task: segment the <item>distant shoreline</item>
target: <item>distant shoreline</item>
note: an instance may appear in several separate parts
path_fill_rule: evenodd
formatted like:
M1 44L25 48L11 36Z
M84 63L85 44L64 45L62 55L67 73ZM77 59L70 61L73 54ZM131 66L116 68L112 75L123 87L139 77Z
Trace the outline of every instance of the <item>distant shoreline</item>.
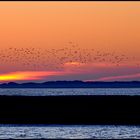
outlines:
M0 84L0 88L140 88L140 81L129 81L125 82L121 81L107 82L96 82L98 81L94 82L90 81L91 82L87 81L89 82L80 81L76 80L78 81L49 81L41 83L28 82L26 83L18 83L12 82Z

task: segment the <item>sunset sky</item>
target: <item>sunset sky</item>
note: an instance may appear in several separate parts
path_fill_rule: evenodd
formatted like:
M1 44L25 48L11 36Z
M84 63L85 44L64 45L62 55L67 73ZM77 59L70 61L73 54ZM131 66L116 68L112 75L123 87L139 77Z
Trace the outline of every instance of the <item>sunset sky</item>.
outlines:
M39 82L43 81L68 80L99 81L121 81L140 80L140 2L72 2L10 2L0 2L0 83L12 81L18 82L35 81Z

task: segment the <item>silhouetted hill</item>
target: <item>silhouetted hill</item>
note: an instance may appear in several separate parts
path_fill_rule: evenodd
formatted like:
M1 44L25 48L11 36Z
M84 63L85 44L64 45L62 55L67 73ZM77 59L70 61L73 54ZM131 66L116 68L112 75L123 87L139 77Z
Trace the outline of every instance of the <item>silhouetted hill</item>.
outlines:
M34 82L26 83L21 83L21 84L13 82L6 83L0 84L0 88L140 88L140 81L136 81L124 82L120 81L110 82L91 82L75 81L47 81L49 82L37 83L32 83Z

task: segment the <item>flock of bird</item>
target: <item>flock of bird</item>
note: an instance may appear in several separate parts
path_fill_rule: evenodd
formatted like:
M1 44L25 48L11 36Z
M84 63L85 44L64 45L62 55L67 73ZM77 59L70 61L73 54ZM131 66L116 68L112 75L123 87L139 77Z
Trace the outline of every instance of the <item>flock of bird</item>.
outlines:
M28 47L18 48L14 47L4 48L0 50L0 63L15 65L17 66L18 64L20 67L24 67L27 69L29 68L35 70L42 69L42 70L46 69L49 70L56 69L54 70L61 69L65 63L70 62L80 62L77 64L85 64L97 62L104 63L111 63L117 66L119 66L122 62L129 61L131 60L129 59L135 59L135 57L130 58L124 54L120 54L118 55L114 52L106 52L97 50L90 48L92 49L81 48L76 44L72 42L68 42L66 46L62 48L56 49L48 49L42 48ZM139 63L138 66L140 66Z

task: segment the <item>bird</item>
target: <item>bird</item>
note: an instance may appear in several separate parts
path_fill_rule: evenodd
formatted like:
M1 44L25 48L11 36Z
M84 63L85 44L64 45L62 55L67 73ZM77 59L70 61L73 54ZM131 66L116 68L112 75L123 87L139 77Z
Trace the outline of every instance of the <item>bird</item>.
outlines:
M131 59L130 57L129 57L125 54L117 54L116 52L99 50L92 48L87 49L79 46L78 43L75 43L71 41L69 41L67 45L63 47L57 48L48 48L26 47L14 47L4 48L0 50L0 63L8 64L12 64L14 66L17 64L22 67L22 66L26 68L26 69L30 69L29 68L34 70L38 68L51 69L49 68L55 69L59 69L63 66L68 62L76 62L74 61L81 63L88 64L96 62L101 63L110 63L115 64L118 66L122 63L127 61ZM132 55L132 60L135 60L135 57L133 56ZM76 67L78 66L76 65L75 65Z

